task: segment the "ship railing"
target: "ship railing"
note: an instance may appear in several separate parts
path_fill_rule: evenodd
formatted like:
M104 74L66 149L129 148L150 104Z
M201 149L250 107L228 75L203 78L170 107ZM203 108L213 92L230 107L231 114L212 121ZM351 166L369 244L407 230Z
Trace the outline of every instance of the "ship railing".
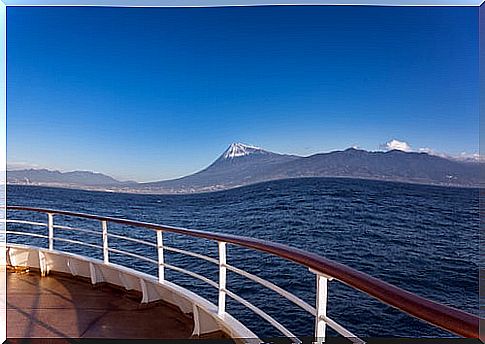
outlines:
M110 264L110 252L132 257L158 266L158 281L164 283L166 269L174 270L205 282L218 290L218 315L223 317L226 312L226 297L232 298L264 319L285 336L297 343L302 343L293 333L267 313L229 289L226 277L228 270L245 277L275 292L314 316L314 340L320 343L325 341L327 326L354 343L364 343L364 341L329 317L327 313L327 299L328 281L334 279L371 296L386 304L437 327L463 337L478 338L480 318L458 309L429 300L349 267L316 254L282 244L254 238L167 226L157 224L69 211L46 209L18 206L7 206L7 210L33 212L47 214L46 223L7 218L6 222L27 225L47 227L46 235L17 231L6 230L6 234L23 235L48 239L48 250L54 250L55 240L102 250L104 264ZM311 305L295 295L269 281L227 263L227 243L264 252L303 265L315 274L316 282L315 305ZM172 233L210 240L218 244L218 259L197 253L165 245L162 233ZM170 251L201 259L217 265L219 269L219 279L218 283L195 272L166 263L164 259L164 251ZM109 237L127 240L135 243L155 247L159 258L155 260L137 254L109 246ZM109 233L108 223L145 228L155 231L156 243L127 236ZM55 215L95 220L99 221L101 230L97 231L53 224ZM101 236L103 245L97 245L77 240L56 237L55 233L58 229L71 230Z

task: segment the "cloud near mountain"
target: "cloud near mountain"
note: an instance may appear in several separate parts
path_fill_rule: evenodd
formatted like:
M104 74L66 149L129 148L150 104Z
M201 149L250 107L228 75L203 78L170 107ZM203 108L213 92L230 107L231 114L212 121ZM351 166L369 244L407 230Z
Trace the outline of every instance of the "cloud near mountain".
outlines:
M398 140L397 139L393 139L379 146L386 151L394 150L398 150L406 152L412 152L427 153L427 154L453 160L470 161L478 161L483 160L478 153L474 153L462 152L457 155L453 155L446 153L440 152L428 147L413 149L411 145L407 142Z
M404 141L400 141L395 139L393 139L380 146L386 150L398 150L406 152L408 152L412 151L411 147L408 143Z

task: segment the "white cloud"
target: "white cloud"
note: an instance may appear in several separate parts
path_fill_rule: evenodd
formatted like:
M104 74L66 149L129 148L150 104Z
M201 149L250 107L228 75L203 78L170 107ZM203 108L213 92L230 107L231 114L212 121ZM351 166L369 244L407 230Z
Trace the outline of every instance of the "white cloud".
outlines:
M441 157L451 159L449 158L453 158L452 156L446 153L440 152L428 147L424 147L426 148L420 148L416 151L422 153L427 153L427 154Z
M427 153L430 154L434 152L434 150L430 148L426 147L424 148L419 148L418 151L423 153Z
M478 153L474 153L462 152L458 155L454 155L442 152L439 152L433 149L429 148L420 148L419 147L418 152L423 152L432 155L448 159L462 161L484 161L484 158L479 155Z
M401 141L394 139L391 140L387 142L383 145L384 149L391 150L398 150L406 152L411 152L412 150L411 146L406 142L405 141Z
M411 145L405 141L401 141L393 139L383 144L379 147L386 150L399 150L407 152L411 152L426 153L430 155L436 156L448 159L462 161L485 161L485 157L481 156L477 153L473 153L463 152L459 154L455 155L443 152L436 151L435 149L427 147L417 148L419 149L413 149Z
M39 165L31 163L25 162L20 162L14 161L12 162L7 162L7 171L12 170L31 169L37 169L41 168Z
M485 157L480 155L479 153L472 153L462 152L456 157L458 160L471 161L485 161Z

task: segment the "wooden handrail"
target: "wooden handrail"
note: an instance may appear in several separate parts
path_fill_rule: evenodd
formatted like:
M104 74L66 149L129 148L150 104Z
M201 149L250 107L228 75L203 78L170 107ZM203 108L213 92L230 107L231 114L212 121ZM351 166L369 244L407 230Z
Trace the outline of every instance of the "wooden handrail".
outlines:
M285 245L264 240L233 235L181 228L117 218L59 210L17 206L7 206L7 210L29 211L70 216L84 218L158 230L216 241L225 242L269 253L300 264L334 278L347 285L363 292L389 305L438 327L464 337L479 338L479 326L480 318L464 311L429 300L342 264L303 250Z

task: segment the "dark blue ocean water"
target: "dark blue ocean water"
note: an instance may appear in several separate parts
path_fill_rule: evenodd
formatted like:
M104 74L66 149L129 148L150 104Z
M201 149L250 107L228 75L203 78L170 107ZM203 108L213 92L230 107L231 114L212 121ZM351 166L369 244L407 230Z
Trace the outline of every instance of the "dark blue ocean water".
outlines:
M97 192L26 186L8 186L7 205L32 206L83 212L183 227L242 235L275 241L304 249L345 264L422 296L477 314L479 307L479 279L478 275L479 243L479 190L348 179L311 178L269 182L222 192L190 195L144 195ZM330 281L328 315L361 337L431 337L452 335L426 324L336 281ZM261 253L229 245L228 262L271 281L314 305L316 277L306 269L293 263ZM228 288L261 308L299 336L312 336L313 318L295 305L249 280L229 272ZM257 316L230 299L227 310L261 336L279 336L278 332ZM165 244L217 257L217 243L165 233ZM166 262L189 269L217 281L217 267L207 262L166 251ZM217 304L217 291L210 286L176 272L166 271L168 279L198 292ZM110 237L110 245L156 259L156 250ZM155 241L155 234L148 230L110 225L109 232ZM99 222L56 216L55 223L100 231ZM144 262L112 254L111 260L156 275L156 267ZM101 259L101 251L56 241L55 247ZM91 237L57 229L56 236L82 239L92 243L100 243L100 235ZM46 216L20 212L9 212L8 218L28 218L46 222ZM36 245L47 246L44 239L30 240ZM10 242L23 242L21 237L9 235ZM39 227L30 231L44 234L47 229ZM9 225L9 230L15 230L17 225Z

